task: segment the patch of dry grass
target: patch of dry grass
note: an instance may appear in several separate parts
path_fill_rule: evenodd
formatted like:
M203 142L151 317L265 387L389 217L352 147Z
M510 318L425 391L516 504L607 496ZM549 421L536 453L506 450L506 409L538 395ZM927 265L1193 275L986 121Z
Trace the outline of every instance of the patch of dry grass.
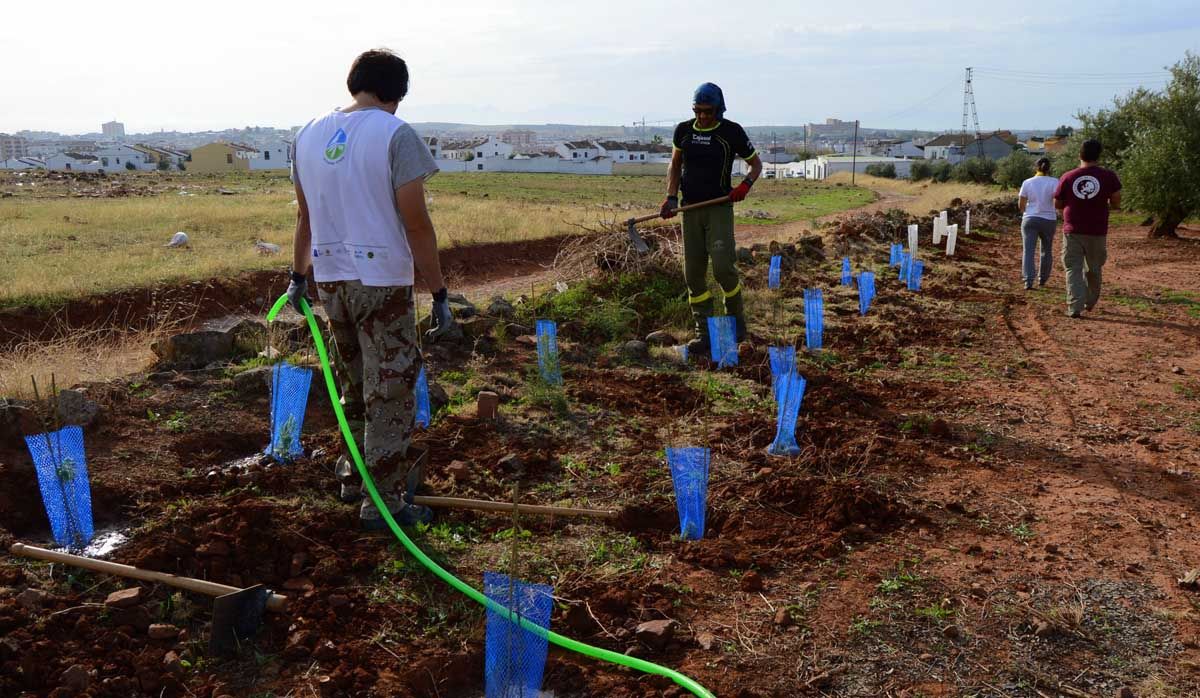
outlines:
M51 306L65 299L177 281L228 276L245 270L284 269L290 264L295 212L294 195L287 177L277 173L253 174L221 177L174 174L160 182L150 173L104 183L109 186L123 183L150 195L112 198L72 198L94 184L47 180L15 191L16 196L0 199L0 274L0 307L27 305ZM664 182L659 177L617 177L492 173L442 173L428 182L428 200L441 247L539 239L579 233L581 228L657 210ZM814 218L868 203L875 196L866 189L798 181L763 183L744 207L767 210L770 220L738 219L741 224L768 224ZM176 231L187 232L191 244L184 250L164 247ZM281 246L280 254L262 256L254 247L258 239ZM14 191L10 181L0 179L0 190ZM235 196L218 195L219 188L235 191Z
M959 198L965 201L980 201L1010 197L1015 197L1015 193L1002 191L996 186L953 182L939 183L927 181L913 182L906 179L888 179L859 174L855 178L856 185L905 197L905 201L896 206L911 214L924 217L932 211L946 208L953 199ZM850 173L842 172L828 177L827 182L850 184Z
M60 338L52 341L19 345L0 355L0 395L8 398L29 399L34 398L30 376L36 379L43 397L48 393L52 377L59 388L66 388L82 382L100 382L124 377L142 370L152 364L155 358L149 347L159 333L148 332L115 337L97 332L77 332L73 336Z

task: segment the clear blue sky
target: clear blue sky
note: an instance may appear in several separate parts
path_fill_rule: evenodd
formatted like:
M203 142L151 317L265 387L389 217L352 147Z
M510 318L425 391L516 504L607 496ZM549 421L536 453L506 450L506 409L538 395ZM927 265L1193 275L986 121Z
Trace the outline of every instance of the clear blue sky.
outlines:
M1081 108L1101 107L1136 84L1163 85L1161 69L1200 47L1200 15L1195 0L1056 2L815 2L785 1L672 3L613 0L594 2L522 0L281 3L257 2L153 3L139 1L114 3L9 3L0 44L0 131L43 129L72 133L98 130L100 122L116 118L131 131L296 125L347 100L344 77L352 58L366 47L389 46L409 60L413 85L399 115L414 122L631 124L635 119L683 119L696 84L710 80L724 87L731 117L747 125L796 124L836 117L875 127L956 128L961 124L963 67L977 65L976 96L981 128L1053 128Z

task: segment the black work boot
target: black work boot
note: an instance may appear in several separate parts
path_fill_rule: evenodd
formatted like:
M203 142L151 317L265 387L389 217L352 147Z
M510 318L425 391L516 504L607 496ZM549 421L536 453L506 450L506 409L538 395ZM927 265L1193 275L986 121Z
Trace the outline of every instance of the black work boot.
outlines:
M335 474L339 483L339 498L342 502L351 503L359 501L362 497L362 483L354 464L348 456L343 455L338 458L335 468Z
M686 345L689 358L697 356L709 356L710 352L710 339L708 323L708 317L696 315L695 318L696 337L690 340Z

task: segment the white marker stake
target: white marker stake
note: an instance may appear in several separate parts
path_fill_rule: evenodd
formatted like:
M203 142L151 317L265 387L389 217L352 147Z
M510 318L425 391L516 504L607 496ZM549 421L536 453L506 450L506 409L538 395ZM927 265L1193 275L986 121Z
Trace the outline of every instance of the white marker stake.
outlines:
M965 224L964 235L970 235L970 210L968 209L965 213Z
M918 224L910 224L908 227L908 240L910 251L911 258L917 258L918 238Z
M944 232L946 231L946 227L948 224L948 211L943 210L940 215Z
M955 251L957 234L959 224L947 225L947 233L946 256L953 256Z
M933 235L932 240L934 245L936 246L941 244L942 232L942 222L940 217L935 216L933 219Z

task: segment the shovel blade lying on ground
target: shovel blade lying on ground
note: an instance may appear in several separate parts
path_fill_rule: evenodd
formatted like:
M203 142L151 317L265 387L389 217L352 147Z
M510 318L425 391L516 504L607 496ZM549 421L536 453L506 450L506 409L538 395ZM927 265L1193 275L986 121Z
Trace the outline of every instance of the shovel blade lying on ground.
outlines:
M210 655L223 656L235 654L241 642L252 638L260 626L271 592L263 585L259 584L248 588L239 590L217 597L214 601L209 648Z
M68 565L101 573L166 585L219 598L214 605L210 650L219 655L236 648L239 641L253 635L261 624L263 611L282 612L286 610L287 597L273 593L261 585L244 589L212 582L143 569L127 565L49 550L16 542L9 549L10 554Z

